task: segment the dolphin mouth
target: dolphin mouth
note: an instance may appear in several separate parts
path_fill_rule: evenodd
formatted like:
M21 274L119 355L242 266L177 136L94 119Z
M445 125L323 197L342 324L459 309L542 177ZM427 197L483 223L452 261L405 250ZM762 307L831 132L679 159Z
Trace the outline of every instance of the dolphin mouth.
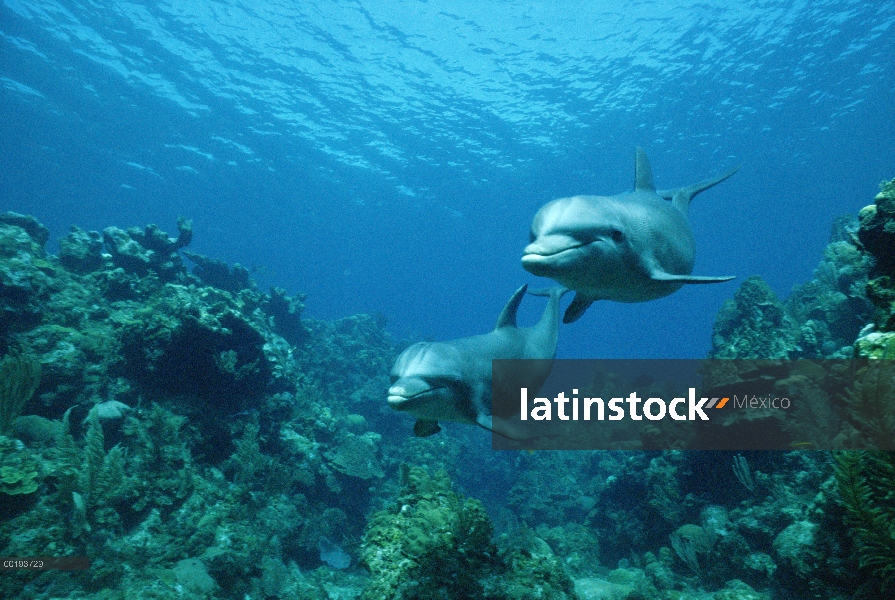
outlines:
M387 398L387 403L393 408L397 410L408 410L423 402L430 397L438 394L446 388L431 388L409 395L393 388L390 389Z
M549 277L553 275L558 271L575 263L576 257L582 249L590 244L582 243L576 245L563 247L554 251L546 251L542 249L535 251L530 251L527 247L524 252L521 261L522 267L526 270L537 276L545 276Z
M523 262L527 260L537 260L551 258L562 254L585 246L587 244L579 244L579 245L568 247L551 252L528 252L523 254L522 258Z
M552 258L559 256L568 252L574 251L589 245L589 242L576 242L568 237L565 241L570 241L574 243L561 244L533 243L527 246L523 251L522 262L530 261L534 262Z
M397 409L406 406L406 404L409 400L409 398L405 396L395 395L389 395L387 398L387 402L392 408Z

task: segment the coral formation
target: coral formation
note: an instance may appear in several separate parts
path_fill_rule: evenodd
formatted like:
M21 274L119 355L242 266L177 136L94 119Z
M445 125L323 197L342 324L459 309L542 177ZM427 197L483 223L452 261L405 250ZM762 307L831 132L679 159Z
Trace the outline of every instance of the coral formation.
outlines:
M0 494L12 495L25 494L30 494L38 490L39 485L40 465L33 455L27 451L20 442L0 435Z
M0 360L0 434L7 433L13 421L21 412L24 406L31 398L40 383L41 375L41 364L36 358L12 354Z
M864 452L844 452L837 454L836 478L841 499L846 511L846 520L851 528L850 532L857 547L861 568L867 568L880 581L880 591L889 592L895 587L895 501L892 496L892 490L895 485L895 455L889 452Z
M84 555L93 561L88 571L3 574L0 596L35 598L144 598L569 598L762 600L779 595L795 598L875 598L892 590L892 466L886 454L845 454L834 463L828 453L620 452L494 453L480 431L448 428L439 439L408 438L399 416L382 409L388 370L398 350L381 316L356 315L328 323L302 317L305 295L259 290L246 269L183 251L193 235L186 219L173 239L156 226L90 232L74 228L61 239L58 258L45 250L50 233L31 216L0 214L0 351L40 363L41 378L5 395L20 398L34 386L29 403L7 403L0 446L0 555ZM719 358L895 357L891 256L895 183L891 182L859 221L840 220L811 282L798 287L782 302L759 278L749 278L718 316L712 355ZM837 389L842 401L836 410L812 402L813 435L840 436L851 448L892 439L891 380L870 366L854 386L820 363L809 363L777 379L781 389L813 397L823 388ZM714 374L722 383L762 375L730 368Z
M859 240L865 227L863 217L860 225L849 217L836 222L828 245L811 281L795 287L784 303L758 275L747 278L731 300L725 302L716 318L710 358L764 359L795 358L848 358L852 356L856 337L873 315L870 288L873 284L868 278L877 259Z
M746 278L732 300L726 302L717 316L710 356L716 358L849 358L853 355L870 358L895 358L895 254L895 180L883 183L874 203L861 210L857 222L848 217L837 222L821 262L815 270L813 280L795 288L786 302L781 302L770 288L756 276Z
M758 276L751 276L746 279L737 291L732 300L727 300L720 310L714 325L713 347L709 357L716 358L787 358L795 351L798 327L795 321L787 315L781 302L767 284Z
M471 598L492 599L552 599L575 598L572 581L565 573L546 543L534 537L526 546L516 546L514 550L500 552L491 540L493 527L479 500L462 498L453 491L447 474L442 470L430 477L424 468L402 465L402 491L393 507L379 512L372 517L365 533L361 553L362 559L372 573L372 579L361 598L368 599L388 598L393 600Z

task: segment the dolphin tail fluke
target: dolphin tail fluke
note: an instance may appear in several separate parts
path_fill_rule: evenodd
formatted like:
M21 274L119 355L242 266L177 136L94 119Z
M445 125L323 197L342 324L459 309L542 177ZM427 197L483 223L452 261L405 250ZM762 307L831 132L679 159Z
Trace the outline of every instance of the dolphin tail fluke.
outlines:
M495 329L500 329L506 327L517 327L517 312L520 304L525 295L527 288L527 283L516 290L503 309L498 319Z
M590 306L594 301L594 299L584 296L580 293L576 293L576 296L567 308L564 314L563 323L568 324L578 320Z
M672 201L673 206L682 212L685 216L688 214L689 204L696 195L720 183L735 174L741 168L738 166L717 177L689 186L675 189L665 190L661 190L656 192L659 196Z
M651 274L651 280L673 283L696 284L719 283L729 281L737 276L724 276L718 277L708 276L676 275L660 272Z
M646 154L642 147L637 147L635 158L635 191L647 191L654 192L655 188L650 164Z

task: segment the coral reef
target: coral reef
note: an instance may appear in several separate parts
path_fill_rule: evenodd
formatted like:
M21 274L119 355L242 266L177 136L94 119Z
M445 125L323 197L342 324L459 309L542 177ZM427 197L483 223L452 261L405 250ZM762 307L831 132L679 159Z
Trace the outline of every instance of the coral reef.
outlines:
M765 439L784 439L788 435L809 445L815 439L836 440L839 448L891 448L895 424L884 386L862 385L861 380L879 372L878 368L862 370L858 363L844 364L816 359L895 359L895 294L892 283L895 272L895 183L885 182L873 205L863 208L857 221L847 216L835 222L829 243L811 281L794 288L789 298L783 303L759 277L749 277L718 313L710 358L767 359L763 364L739 362L729 366L717 364L711 366L712 383L718 391L729 388L735 382L748 384L756 393L796 396L803 399L791 413L796 416L780 426L769 413L750 426L762 428ZM741 435L751 435L745 423L724 422L729 439L735 439L738 429ZM841 377L843 370L856 370L851 388ZM773 363L778 359L813 359L814 363L803 362Z
M527 545L516 544L513 549L500 552L492 541L492 525L481 503L473 499L465 499L453 492L447 475L443 470L430 477L425 468L404 466L401 471L403 488L394 507L378 512L372 517L365 533L361 553L362 559L372 573L372 579L361 598L368 599L388 598L393 600L470 598L491 599L551 599L576 598L572 583L546 543L532 536Z
M46 301L52 287L55 268L46 258L44 247L49 237L49 231L34 218L16 213L9 212L0 214L0 297L0 352L8 349L8 334L29 329L40 322L43 305Z
M861 210L857 221L850 217L841 219L834 225L830 240L812 280L795 288L785 302L781 302L770 288L756 276L747 278L733 298L725 303L717 315L710 358L849 358L856 356L871 358L895 358L895 254L895 180L883 183L874 203Z
M865 582L864 587L870 587L870 593L880 592L889 593L895 588L895 503L892 496L892 490L895 485L895 455L889 452L865 452L844 452L837 454L836 478L842 503L846 511L846 520L851 528L850 532L857 548L861 567L870 570L879 583L878 588L873 581Z
M751 276L744 281L731 300L726 301L720 310L714 325L713 346L709 356L713 358L786 358L793 354L797 346L798 326L792 317L786 314L783 305L767 284L759 276Z
M11 355L0 360L0 434L7 433L13 421L21 412L24 406L31 398L40 383L41 373L41 367L40 362L32 357L25 357L18 355Z
M192 237L188 222L181 219L176 240L155 226L87 232L74 227L60 242L59 258L44 251L49 235L34 218L8 214L0 220L0 298L4 302L0 346L21 351L3 365L40 366L42 377L6 377L16 402L7 402L6 437L0 437L0 494L7 500L0 511L0 552L6 555L80 555L92 558L90 570L30 575L14 573L0 581L0 595L38 598L67 596L117 598L125 588L132 597L242 598L247 597L357 597L370 577L353 565L369 507L394 490L389 477L403 458L411 456L456 469L470 451L459 441L448 451L440 443L379 434L396 417L380 403L395 350L381 317L358 315L329 323L302 319L303 295L288 296L281 288L261 293L242 269L193 255L193 274L179 256ZM573 597L572 583L548 548L498 550L491 539L493 528L480 502L455 495L445 478L416 484L406 494L429 494L445 507L420 499L426 518L447 519L458 545L428 530L400 542L402 549L430 543L444 565L467 565L478 577L467 582L491 598ZM450 591L452 576L445 567L431 584ZM21 417L22 398L34 396Z
M861 225L858 236L865 249L873 258L874 263L866 289L868 297L876 309L872 326L865 327L855 345L857 354L865 357L891 359L895 358L895 257L895 190L895 179L882 183L880 193L876 195L875 203L862 209L859 216Z
M366 579L358 572L332 573L320 566L319 541L325 537L353 551L363 529L363 515L385 471L378 435L368 429L380 411L364 406L368 418L348 410L354 396L376 388L371 369L390 363L393 343L375 318L356 317L340 328L301 319L302 295L291 297L279 288L267 295L251 285L209 281L187 271L179 254L192 238L188 221L180 219L178 238L170 238L156 226L88 232L75 228L61 240L59 258L44 251L50 234L33 218L6 212L0 220L0 350L16 352L3 361L2 426L9 438L0 436L0 550L4 555L85 555L94 563L88 571L9 574L0 583L2 597L45 596L122 597L112 589L131 589L131 597L264 597L275 596L326 597L325 589L361 589ZM363 346L365 363L351 354ZM338 382L326 371L337 364Z
M180 220L176 239L154 226L89 232L74 227L60 241L59 257L45 251L50 233L31 216L0 214L0 352L8 357L2 369L19 360L41 365L39 381L23 371L4 375L4 382L21 381L0 394L0 555L90 556L89 571L11 572L0 578L0 596L28 598L360 598L564 598L764 600L771 597L857 599L892 593L892 465L888 454L801 452L633 452L495 453L479 430L447 427L438 438L408 438L402 417L384 407L387 373L398 350L381 316L355 315L327 323L302 317L305 295L259 290L246 269L183 251L193 236L187 220ZM859 220L840 220L813 278L782 301L759 278L748 278L718 316L711 355L718 358L895 358L891 256L895 216L895 182L890 182ZM813 402L804 438L841 436L850 448L892 440L891 377L871 365L853 385L819 362L800 366L777 382L784 389L814 397L823 388L838 390L839 408ZM714 373L721 382L762 376L737 369Z

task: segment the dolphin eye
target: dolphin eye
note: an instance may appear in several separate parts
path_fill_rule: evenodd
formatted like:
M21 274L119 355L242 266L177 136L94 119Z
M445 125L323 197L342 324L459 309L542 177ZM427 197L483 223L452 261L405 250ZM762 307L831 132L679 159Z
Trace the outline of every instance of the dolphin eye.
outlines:
M624 239L624 234L619 230L612 230L610 234L612 240L617 243L621 243Z
M426 378L427 382L433 387L454 387L460 381L457 377L449 376L440 376L438 377L430 377Z

